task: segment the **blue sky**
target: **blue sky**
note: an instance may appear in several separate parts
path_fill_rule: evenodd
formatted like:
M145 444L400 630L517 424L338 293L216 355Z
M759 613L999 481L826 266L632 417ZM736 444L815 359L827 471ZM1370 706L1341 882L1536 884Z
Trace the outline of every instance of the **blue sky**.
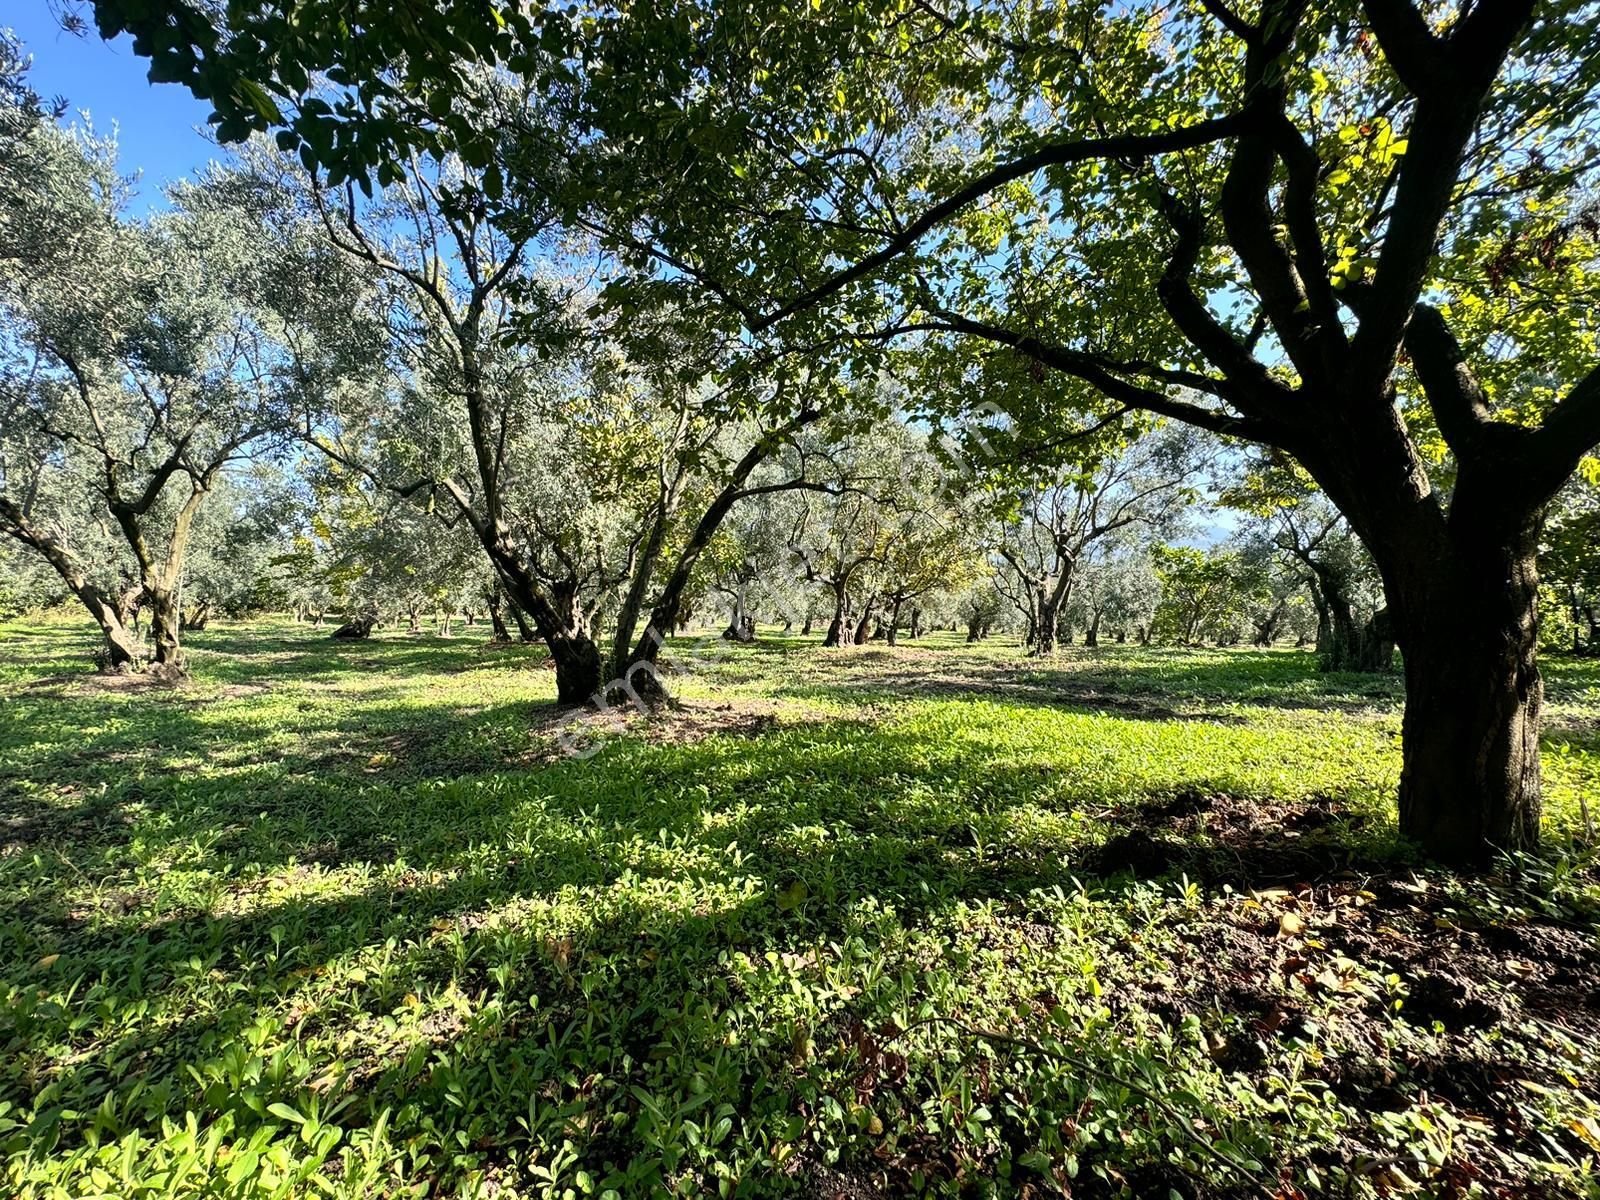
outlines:
M147 62L133 53L130 38L105 43L91 30L79 37L61 31L45 0L0 0L0 24L15 31L34 60L30 80L35 90L47 98L61 96L70 104L69 120L75 120L79 110L88 110L98 131L105 133L117 126L121 164L124 172L140 171L141 178L135 211L162 204L161 186L169 180L185 176L218 155L217 149L202 133L211 107L193 98L187 90L174 84L151 85L146 78Z

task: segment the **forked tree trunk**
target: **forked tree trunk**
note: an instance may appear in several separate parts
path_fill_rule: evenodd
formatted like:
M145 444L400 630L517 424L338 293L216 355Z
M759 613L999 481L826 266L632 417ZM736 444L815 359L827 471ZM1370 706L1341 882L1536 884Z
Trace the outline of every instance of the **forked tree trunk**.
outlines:
M181 626L184 631L203 631L207 627L212 608L212 602L206 598L182 615Z
M100 628L105 645L107 666L114 670L124 670L138 666L137 640L129 626L125 608L100 592L90 580L75 555L45 530L33 524L30 516L19 506L0 496L0 530L40 553L84 606Z

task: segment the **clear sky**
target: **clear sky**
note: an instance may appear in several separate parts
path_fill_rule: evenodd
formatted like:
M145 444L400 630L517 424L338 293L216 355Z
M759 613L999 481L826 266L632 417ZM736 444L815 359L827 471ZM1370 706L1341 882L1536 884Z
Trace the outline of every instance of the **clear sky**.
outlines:
M117 127L122 170L141 173L135 211L162 205L161 188L169 180L187 175L219 154L204 132L210 107L176 84L151 85L146 78L148 63L133 53L130 38L105 43L91 29L79 37L62 31L45 0L0 0L0 25L13 29L33 58L30 85L45 98L63 97L69 105L69 121L86 109L98 131L106 133Z

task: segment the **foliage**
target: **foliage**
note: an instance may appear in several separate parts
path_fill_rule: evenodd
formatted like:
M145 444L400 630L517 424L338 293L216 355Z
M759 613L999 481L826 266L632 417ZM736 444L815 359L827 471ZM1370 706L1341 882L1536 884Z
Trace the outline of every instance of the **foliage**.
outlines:
M193 681L179 692L132 694L84 673L82 626L6 626L0 761L8 852L1 858L0 1179L19 1199L97 1190L132 1197L498 1193L507 1196L681 1190L800 1195L846 1178L897 1192L1077 1188L1125 1195L1248 1188L1252 1177L1364 1196L1400 1186L1389 1169L1433 1189L1470 1168L1554 1195L1593 1189L1593 1153L1573 1131L1597 1116L1581 1088L1597 1047L1524 1006L1511 968L1474 982L1472 995L1504 1015L1488 1030L1422 1008L1437 962L1409 957L1407 938L1440 948L1465 925L1511 939L1517 961L1596 916L1592 869L1548 867L1459 895L1450 875L1411 873L1383 803L1398 770L1396 689L1387 680L1318 674L1303 652L1068 650L1047 666L939 635L922 648L831 656L766 630L759 645L697 660L692 638L671 645L688 711L736 723L764 712L763 731L690 738L645 724L589 760L561 759L544 718L554 689L539 651L381 636L347 648L268 622L192 634ZM1592 743L1547 757L1556 830L1564 837L1598 765ZM1554 713L1592 723L1599 684L1590 665L1555 668ZM1439 1054L1539 1084L1458 1102ZM1487 1103L1530 1135L1509 1148L1468 1104ZM1191 842L1168 829L1184 805L1218 805ZM1293 882L1326 862L1335 873L1312 890ZM1390 922L1362 952L1342 940ZM958 677L987 693L933 686Z

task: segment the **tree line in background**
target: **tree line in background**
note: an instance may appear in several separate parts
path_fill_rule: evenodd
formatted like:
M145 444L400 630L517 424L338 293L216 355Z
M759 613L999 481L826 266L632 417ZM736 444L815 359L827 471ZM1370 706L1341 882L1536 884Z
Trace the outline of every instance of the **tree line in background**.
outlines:
M250 0L218 19L182 0L94 0L102 33L130 32L153 72L209 100L230 160L176 189L159 215L129 220L110 146L60 125L28 91L18 51L8 49L1 246L6 307L5 528L52 568L101 625L113 663L132 658L127 622L137 597L157 663L177 663L188 553L203 527L232 530L282 476L296 561L363 623L404 608L382 590L491 595L550 648L561 700L578 703L618 680L653 688L662 637L721 594L744 637L768 585L802 594L835 645L918 626L942 603L1047 655L1064 634L1275 640L1307 621L1329 669L1385 669L1398 647L1406 679L1400 826L1438 855L1463 861L1538 841L1540 644L1595 643L1593 533L1600 417L1596 300L1600 24L1592 2L1512 0L1419 8L1405 0L1082 6L923 3L581 6ZM1207 497L1245 515L1208 551L1188 527Z

